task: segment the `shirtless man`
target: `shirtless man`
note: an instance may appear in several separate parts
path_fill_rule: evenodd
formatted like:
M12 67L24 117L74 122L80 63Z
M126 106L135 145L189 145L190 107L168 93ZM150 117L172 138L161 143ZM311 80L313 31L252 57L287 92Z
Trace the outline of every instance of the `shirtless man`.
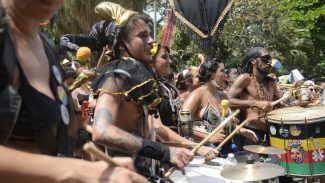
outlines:
M253 119L246 127L254 131L258 137L258 145L267 135L267 128L264 116L267 112L271 111L273 107L271 102L281 97L281 94L278 92L275 81L271 78L266 76L271 72L271 57L267 49L259 47L255 47L250 50L245 56L243 61L244 67L244 73L239 76L231 87L229 91L230 104L232 108L238 108L243 110L244 114L244 119L247 118ZM253 144L255 143L247 138L244 143L246 145Z
M109 76L109 70L105 70L103 78L98 87L100 91L94 115L93 141L106 146L109 154L119 156L132 156L136 155L135 160L136 167L141 174L148 176L148 165L143 157L159 160L164 163L172 163L181 168L187 164L193 157L193 153L186 149L182 148L174 148L165 146L153 141L147 140L150 135L150 125L146 119L146 110L143 108L150 108L149 105L157 105L150 101L146 107L142 102L146 103L146 97L140 101L136 101L140 98L134 98L130 92L130 95L117 94L125 92L125 87L130 87L126 82L133 84L135 80L143 76L143 82L133 85L129 91L133 89L145 90L147 85L141 85L154 78L149 71L149 65L152 61L152 57L150 51L152 48L153 40L150 35L149 20L147 16L136 14L128 19L126 24L120 30L118 37L119 44L115 46L118 59L110 62L106 68L113 72L113 77ZM155 97L155 91L153 86L148 86L151 92L150 96ZM114 73L123 75L123 77L115 77ZM133 64L139 68L135 68L131 65L129 68L128 64ZM124 76L129 78L123 79ZM128 72L133 74L128 75ZM139 72L136 74L133 72Z

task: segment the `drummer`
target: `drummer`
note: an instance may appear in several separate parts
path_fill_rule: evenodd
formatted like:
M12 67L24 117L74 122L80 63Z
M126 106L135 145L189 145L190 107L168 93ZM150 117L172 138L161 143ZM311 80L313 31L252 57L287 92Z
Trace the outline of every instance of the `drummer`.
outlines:
M244 73L238 76L234 83L229 90L229 94L230 102L232 108L237 108L242 109L242 120L249 117L252 121L245 127L255 132L258 138L257 143L247 138L244 140L243 145L260 144L264 138L268 138L267 133L267 128L264 116L268 112L272 110L272 101L280 98L282 96L278 90L274 79L268 76L271 70L271 62L272 58L269 53L267 49L260 47L255 47L248 51L243 60L243 69Z

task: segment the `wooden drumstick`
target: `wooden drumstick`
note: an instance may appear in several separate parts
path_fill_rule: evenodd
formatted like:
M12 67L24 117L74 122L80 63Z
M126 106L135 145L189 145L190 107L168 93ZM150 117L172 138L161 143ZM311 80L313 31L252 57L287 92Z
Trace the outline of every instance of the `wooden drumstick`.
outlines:
M84 150L90 154L91 154L97 158L97 159L102 160L106 162L112 166L120 166L117 162L112 159L113 158L109 156L101 151L91 142L84 144L83 149Z
M273 102L272 101L272 106L274 106L283 101L289 98L290 96L289 92L287 93L286 93L279 99Z
M284 94L281 98L273 102L272 101L272 106L273 106L285 100L290 97L293 90L298 88L303 84L303 80L298 80L300 81L297 81L294 83L293 84L289 90L289 91Z
M175 142L171 141L162 141L161 143L166 145L169 146L178 147L182 147L187 148L194 147L198 144L197 143L191 142L177 142L173 141Z
M226 138L215 148L218 150L220 150L222 146L230 140L239 130L247 124L250 120L246 119L245 121L240 124L240 125L236 127L236 129L231 132L227 137L228 138ZM285 95L276 101L272 102L272 106L273 106L288 98L291 95L287 94Z
M192 130L197 132L205 134L205 135L209 135L211 133L204 131L200 130L196 128L193 128Z
M236 129L231 132L227 137L228 138L226 138L215 148L218 150L220 150L222 146L230 140L243 126L247 124L250 120L245 120L245 121L240 124L240 125L236 127Z
M207 136L190 151L195 154L200 147L202 147L205 143L209 141L212 136L213 136L221 130L236 116L240 111L238 108L234 113L229 116L223 121L222 121L220 125L216 128ZM176 169L177 168L173 167L165 174L165 177L169 177Z

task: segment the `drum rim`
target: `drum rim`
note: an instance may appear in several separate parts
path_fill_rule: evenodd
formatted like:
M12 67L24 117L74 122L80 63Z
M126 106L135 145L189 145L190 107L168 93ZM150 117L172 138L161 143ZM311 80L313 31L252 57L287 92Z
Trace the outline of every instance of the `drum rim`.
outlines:
M315 109L322 110L322 108L325 109L325 106L314 106L306 107L294 106L290 106L292 107L287 107L276 109L272 111L270 111L267 115L267 121L270 122L280 124L303 124L307 121L307 123L316 123L320 122L325 121L325 115L323 116L319 116L311 118L309 117L305 117L305 119L285 119L285 114L282 114L281 112L277 113L279 111L284 111L285 109L289 112L291 108L294 111L298 110L296 109L301 109L301 111L297 111L297 113L299 112L303 112L303 110L311 110ZM284 116L280 117L281 114ZM290 118L292 118L291 116Z
M286 172L284 173L290 176L301 177L316 177L325 175L325 173L321 174L307 174L309 175L305 174L306 175L302 174L294 174Z
M305 120L292 120L284 121L267 118L267 120L269 123L286 124L292 125L295 124L305 124L307 121L307 124L316 123L325 121L325 118L317 118L311 119L305 118Z

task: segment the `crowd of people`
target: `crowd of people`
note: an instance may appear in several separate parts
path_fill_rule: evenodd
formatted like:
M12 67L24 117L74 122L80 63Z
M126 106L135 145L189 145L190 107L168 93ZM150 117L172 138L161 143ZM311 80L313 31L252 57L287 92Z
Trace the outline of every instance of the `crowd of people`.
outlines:
M51 0L47 1L35 0L1 0L0 65L0 141L0 174L5 182L145 182L155 179L157 172L151 160L160 161L159 166L167 168L173 166L182 171L197 154L210 160L233 151L228 144L219 152L215 147L220 143L243 121L247 119L251 122L237 133L245 138L236 144L240 149L243 145L256 144L266 144L268 135L265 115L276 107L287 105L283 103L273 107L272 102L282 97L283 93L279 89L275 79L270 78L272 57L266 48L254 47L247 52L242 65L243 71L240 75L238 68L225 68L224 59L205 57L200 53L198 57L198 67L189 67L174 75L171 71L170 48L153 40L149 26L150 16L127 10L116 4L108 2L102 2L95 7L96 12L111 12L104 14L106 19L95 24L89 34L68 34L61 37L60 45L63 50L75 52L82 47L87 47L94 51L104 52L95 67L66 60L62 61L58 60L58 53L55 47L39 29L41 23L52 17L64 0ZM184 147L168 146L168 142L185 143L200 142L236 109L241 109L241 115L224 129L212 137L206 145L199 148L196 154ZM98 160L82 150L82 146L91 140L100 150L111 156L121 166L114 166ZM180 124L179 113L182 109L190 112L193 123L191 138L184 138ZM307 81L308 100L297 99L299 105L320 105L314 92L315 84ZM230 104L226 113L222 112L221 100L229 100ZM171 74L175 82L170 81Z

